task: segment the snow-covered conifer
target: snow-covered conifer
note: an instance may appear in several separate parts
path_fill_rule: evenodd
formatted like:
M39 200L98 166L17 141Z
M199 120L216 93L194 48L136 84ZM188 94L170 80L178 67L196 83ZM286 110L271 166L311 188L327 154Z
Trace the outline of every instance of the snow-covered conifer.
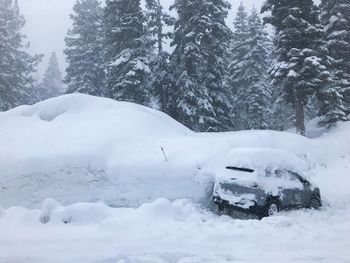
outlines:
M138 103L144 105L151 106L152 101L150 89L151 75L151 61L154 56L154 40L145 25L147 21L146 17L141 9L140 0L107 0L104 10L104 21L103 25L104 39L104 49L106 80L106 86L107 96L114 99Z
M164 10L161 4L160 0L146 0L147 16L147 27L148 29L156 40L158 53L156 54L152 60L152 71L151 90L153 101L153 105L162 111L172 115L173 95L173 83L169 65L169 53L162 48L166 39L172 39L173 35L167 28L173 26L175 23L175 19Z
M61 95L65 92L64 90L61 71L60 70L57 57L55 52L53 52L50 57L47 69L46 69L43 80L40 86L41 86L41 90L40 99L45 99L55 97Z
M331 84L322 88L319 93L319 97L321 108L320 115L324 116L320 121L320 125L329 127L334 125L338 120L346 120L346 113L350 112L350 28L350 2L347 0L323 0L320 5L321 9L321 20L324 26L326 35L326 45L329 55L329 68L332 75L332 80Z
M283 88L282 93L284 100L294 106L296 120L295 125L299 134L305 135L305 108L311 95L313 94L324 85L324 81L328 79L330 75L325 65L323 50L323 34L324 32L319 20L319 11L312 0L267 0L262 9L263 12L271 12L264 21L271 24L275 27L277 35L277 42L276 51L277 57L276 62L271 70L271 74L276 84Z
M228 130L232 128L231 105L229 98L229 92L225 82L226 74L225 54L230 36L230 31L225 22L230 4L224 0L176 0L172 8L178 12L178 18L175 25L175 33L172 45L175 48L171 58L171 70L173 71L176 82L175 118L196 131L215 131Z
M235 123L238 129L263 129L269 127L269 119L271 111L271 93L267 71L268 71L268 58L271 44L258 13L254 7L249 18L242 3L240 4L234 24L235 27L231 47L231 62L229 66L230 78L230 84L233 97L235 113Z
M163 47L164 39L167 39L172 38L172 32L166 32L165 27L173 26L175 23L175 18L170 15L166 12L164 10L160 2L160 0L145 0L146 2L148 21L147 25L148 29L153 35L157 40L157 44L158 52L159 53L163 51Z
M42 56L30 56L25 50L26 46L24 42L25 36L20 32L25 22L24 18L20 14L17 1L5 0L0 0L0 110L7 110L21 104L30 103L33 99L33 88L35 80L33 75Z
M248 25L248 15L242 1L236 13L234 24L234 28L230 45L229 46L229 57L228 64L229 84L230 94L232 99L234 116L235 129L239 130L247 128L246 121L246 105L245 90L247 86L245 82L242 78L244 74L244 70L246 67L245 55L249 52L249 46L248 42L249 38Z
M102 46L102 32L101 28L103 11L98 0L78 0L73 8L74 13L70 16L73 21L73 28L68 31L68 35L65 39L66 45L65 53L68 66L66 70L67 74L64 81L68 86L67 92L72 93L76 92L99 96L104 96L104 78L103 69Z

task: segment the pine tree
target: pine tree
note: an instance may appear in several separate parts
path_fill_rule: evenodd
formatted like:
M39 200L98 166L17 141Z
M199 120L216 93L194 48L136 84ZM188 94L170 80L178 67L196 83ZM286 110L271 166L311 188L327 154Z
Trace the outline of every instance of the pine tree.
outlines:
M73 28L68 31L68 35L65 39L66 45L67 46L64 52L68 63L69 64L66 70L67 74L64 81L68 86L67 93L72 93L76 92L99 96L104 96L104 77L102 51L102 20L103 12L98 0L78 0L73 8L74 13L70 16L73 21Z
M152 68L153 68L151 84L151 91L154 101L153 105L157 105L158 109L171 115L173 115L174 110L173 106L174 102L174 87L169 65L169 53L163 49L163 43L165 40L173 38L173 32L166 32L164 28L173 26L175 23L175 19L167 13L164 10L159 0L146 0L147 15L148 21L146 26L156 40L158 53L152 60Z
M248 53L250 49L249 44L249 36L248 19L248 15L242 2L241 2L236 14L234 22L234 28L231 41L229 48L230 51L228 64L229 82L230 90L233 103L233 111L235 115L234 120L236 130L242 130L248 128L246 121L247 117L246 112L246 92L247 84L243 77L245 75L245 71L247 67L245 57Z
M53 52L50 57L47 69L46 69L43 80L41 84L41 100L46 99L58 96L63 94L64 92L62 77L61 71L60 71L57 57L55 52Z
M171 69L174 73L174 78L176 81L176 101L174 118L178 120L196 131L217 131L228 130L232 128L231 105L227 86L225 82L226 78L226 73L225 54L230 36L230 31L225 24L225 19L227 16L230 6L228 2L224 0L176 0L174 5L170 7L178 12L178 18L175 25L175 34L171 45L175 48L171 58Z
M33 87L34 82L33 73L36 71L37 65L41 59L41 56L30 56L25 50L25 44L24 42L25 36L21 34L20 29L24 26L25 22L24 18L20 14L17 0L13 4L11 0L0 0L0 110L6 110L19 105L31 102L33 95Z
M138 103L144 105L151 106L152 99L150 89L151 73L152 71L150 66L152 58L154 57L154 42L150 34L145 25L146 18L142 11L140 4L140 0L107 0L104 12L104 37L106 84L107 96L114 99Z
M264 129L270 126L269 119L272 109L270 109L271 105L271 91L269 85L269 79L267 75L268 67L268 60L271 44L258 13L254 7L249 18L242 3L240 4L234 24L235 28L231 46L231 64L229 65L230 79L230 84L234 100L234 106L236 115L235 120L238 129Z
M234 22L234 29L233 40L239 44L244 44L249 38L249 29L248 18L248 14L246 11L245 7L241 1L239 8L238 6L238 8ZM238 45L233 48L240 48L240 45ZM238 42L241 41L241 43Z
M271 42L266 32L258 13L255 7L248 18L249 34L249 39L250 49L245 59L249 62L246 73L247 83L247 112L249 129L267 129L270 125L271 103L272 95L270 87L269 78L267 74L269 65L269 57L271 49Z
M171 39L174 35L170 32L165 32L163 27L167 27L172 26L175 24L175 20L172 16L165 12L160 2L160 0L146 0L146 7L148 11L147 14L148 18L148 22L147 25L148 29L153 35L157 39L157 43L158 53L161 53L163 50L163 45L164 39Z
M151 62L152 70L151 80L150 85L150 90L153 101L152 105L159 110L173 116L175 112L175 98L176 94L173 75L169 63L170 55L167 51L162 51L155 56L154 56Z
M283 97L286 102L290 103L294 106L295 112L297 133L305 136L305 108L311 95L321 88L325 81L329 79L329 74L325 65L323 45L322 41L324 32L319 20L319 12L312 0L267 0L264 5L262 11L265 12L271 11L269 16L265 18L265 22L272 24L276 28L278 41L276 48L277 60L271 71L271 74L276 84L283 87Z
M331 85L324 87L318 94L321 106L320 114L323 116L319 124L322 126L330 127L336 124L337 121L346 121L346 112L350 112L350 67L349 63L350 59L350 2L346 0L329 0L325 1L323 0L320 5L321 9L321 20L325 28L326 34L326 47L329 53L329 65L333 80Z

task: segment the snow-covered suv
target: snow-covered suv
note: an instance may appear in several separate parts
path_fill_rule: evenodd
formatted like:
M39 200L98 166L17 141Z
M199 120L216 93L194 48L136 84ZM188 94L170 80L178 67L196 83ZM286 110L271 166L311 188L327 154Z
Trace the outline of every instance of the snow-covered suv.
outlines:
M285 169L274 169L256 170L252 169L226 166L227 173L217 178L214 188L213 200L220 210L224 210L229 213L233 211L239 211L254 214L260 217L271 216L277 214L280 210L284 210L300 208L312 208L317 209L322 206L320 192L319 188L315 187L307 180L295 172Z
M320 190L307 180L310 175L308 163L306 159L300 159L295 155L284 151L265 148L237 148L230 151L226 158L215 165L211 171L215 177L215 183L213 191L214 210L224 211L230 214L234 212L241 212L258 215L259 217L270 216L275 214L282 210L301 208L318 208L322 206Z

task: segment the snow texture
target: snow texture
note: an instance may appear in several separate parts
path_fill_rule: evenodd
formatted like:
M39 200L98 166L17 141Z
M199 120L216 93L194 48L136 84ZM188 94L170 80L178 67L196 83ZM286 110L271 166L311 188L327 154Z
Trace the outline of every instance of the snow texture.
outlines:
M0 262L137 262L183 263L188 262L324 262L344 263L349 261L350 229L350 193L349 166L350 154L349 123L341 124L335 129L314 139L308 139L294 134L268 131L249 131L229 133L207 134L194 133L162 113L138 105L82 95L73 94L51 99L32 106L24 106L0 114L0 165L2 169L0 176ZM214 215L198 202L207 195L208 188L213 182L218 164L233 158L239 162L263 160L280 154L276 163L286 164L285 156L290 156L291 164L301 168L293 159L306 163L312 181L320 187L324 205L320 211L304 210L285 212L273 217L260 220L235 220L229 217ZM120 206L113 208L105 204ZM262 156L267 150L270 155Z
M22 106L10 111L0 114L0 146L0 163L2 170L0 177L0 193L1 205L6 208L17 205L33 208L39 208L46 198L52 198L65 205L83 201L88 202L101 201L113 206L128 206L135 207L149 201L153 201L161 197L171 200L186 198L196 202L201 202L206 199L214 182L216 169L232 163L221 163L228 158L237 163L249 162L276 161L280 151L289 152L279 157L287 165L297 158L304 160L293 166L299 168L306 164L311 168L317 164L324 164L329 156L339 155L337 145L345 155L350 147L349 139L341 133L342 142L335 136L325 139L312 140L289 133L266 131L252 131L228 133L194 133L161 112L131 103L117 102L107 99L78 94L71 94L41 102L33 106ZM270 155L258 153L262 149L241 155L239 151L250 151L233 149L242 148L271 148L278 152L270 151Z

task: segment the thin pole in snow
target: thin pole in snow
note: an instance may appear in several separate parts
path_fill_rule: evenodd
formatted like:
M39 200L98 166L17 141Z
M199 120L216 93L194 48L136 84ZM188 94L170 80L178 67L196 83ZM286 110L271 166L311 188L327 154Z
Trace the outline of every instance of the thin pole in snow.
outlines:
M168 159L164 150L162 146L161 149L166 162L168 162Z

